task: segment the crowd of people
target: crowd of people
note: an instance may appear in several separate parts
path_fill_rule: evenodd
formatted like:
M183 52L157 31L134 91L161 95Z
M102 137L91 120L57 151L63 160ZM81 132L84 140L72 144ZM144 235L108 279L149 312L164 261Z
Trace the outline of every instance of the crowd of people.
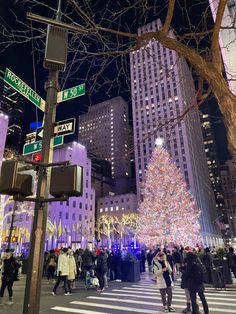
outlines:
M170 250L158 247L151 250L140 250L131 253L126 250L120 251L121 250L113 251L102 248L91 250L87 247L86 249L79 249L74 252L70 247L48 251L44 255L44 269L43 274L46 276L48 284L53 283L52 295L56 296L58 293L58 288L62 282L65 296L72 294L76 278L82 279L87 287L90 286L96 287L98 292L101 292L108 287L108 281L121 281L122 277L122 262L127 255L131 254L134 260L139 261L140 272L146 272L146 264L148 267L148 271L155 282L160 292L164 312L176 312L172 306L172 289L176 280L180 280L180 287L185 290L186 302L186 308L181 312L186 313L199 314L199 305L197 301L197 295L200 297L205 314L209 313L208 305L204 293L204 283L212 283L212 270L215 251L208 248L203 250L199 248L195 249L188 247L176 247ZM8 289L9 299L8 304L13 304L13 293L12 288L14 283L19 277L19 269L22 265L14 255L12 250L6 249L1 258L2 270L0 296L0 305L1 305L5 290ZM228 266L236 278L236 256L232 247L225 251L225 256L228 262Z

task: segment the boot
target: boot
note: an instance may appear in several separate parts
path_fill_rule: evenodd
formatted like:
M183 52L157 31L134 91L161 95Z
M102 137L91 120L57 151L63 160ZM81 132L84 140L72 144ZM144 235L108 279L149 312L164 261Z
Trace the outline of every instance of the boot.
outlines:
M181 312L184 313L190 313L191 311L191 307L190 303L187 303L187 307Z

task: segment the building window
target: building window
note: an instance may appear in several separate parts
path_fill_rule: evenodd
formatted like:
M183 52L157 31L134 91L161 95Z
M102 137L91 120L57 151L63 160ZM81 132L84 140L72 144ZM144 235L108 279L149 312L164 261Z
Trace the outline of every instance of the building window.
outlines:
M79 207L81 210L82 208L82 202L80 202Z
M72 220L75 221L75 213L73 213L72 216Z
M69 217L69 213L67 212L66 211L65 219L68 219Z
M69 201L66 201L66 206L69 206Z
M73 201L73 208L77 207L76 206L76 201Z
M79 217L79 221L82 221L82 215L80 213Z
M62 211L60 211L59 214L59 219L63 218L62 217Z

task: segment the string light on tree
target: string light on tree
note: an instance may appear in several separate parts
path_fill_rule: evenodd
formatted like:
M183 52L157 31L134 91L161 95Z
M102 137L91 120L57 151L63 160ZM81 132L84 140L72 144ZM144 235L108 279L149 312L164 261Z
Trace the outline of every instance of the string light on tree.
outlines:
M199 221L200 211L197 207L180 171L176 165L171 159L169 154L163 147L163 138L157 138L155 142L156 146L147 169L145 181L142 190L142 201L139 206L140 216L140 223L138 231L140 241L146 245L167 244L189 245L194 246L202 243L202 239Z

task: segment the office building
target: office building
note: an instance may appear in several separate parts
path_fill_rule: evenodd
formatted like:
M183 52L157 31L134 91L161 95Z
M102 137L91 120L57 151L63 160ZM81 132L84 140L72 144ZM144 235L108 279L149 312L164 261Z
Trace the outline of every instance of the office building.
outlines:
M236 243L236 170L231 160L230 160L225 163L225 164L221 166L220 171L222 183L224 199L225 203L225 207L227 214L227 223L225 226L226 230L229 230L229 244L231 244Z
M87 148L88 152L95 155L99 158L109 161L111 164L111 173L113 178L122 177L130 177L130 154L129 150L130 136L131 129L130 131L128 112L128 106L122 97L117 97L89 107L88 113L84 114L79 117L79 141Z
M5 145L7 133L8 125L8 116L1 112L0 115L0 168L1 170L1 166L4 154Z
M220 41L221 51L225 69L225 71L230 89L236 95L236 60L235 56L236 46L236 34L235 27L231 27L235 25L236 7L236 0L228 0L226 6L222 22L222 27L220 31ZM220 0L209 0L212 13L214 19L216 18L217 10Z
M23 115L23 102L24 100L22 96L10 87L4 84L4 82L0 79L0 110L5 114L9 116L9 121L7 135L6 143L6 147L14 150L19 153L20 148L22 131Z
M214 196L208 171L206 158L204 147L199 113L197 108L193 108L181 121L177 119L188 108L193 105L196 93L191 73L185 60L179 57L176 52L169 50L153 39L144 46L130 54L133 121L136 174L136 179L138 199L140 200L140 188L141 184L144 180L147 166L155 146L155 142L158 137L163 138L165 147L169 152L181 171L189 188L195 199L197 204L201 210L201 214L200 221L205 245L217 245L221 239L213 223L217 216ZM138 29L139 35L149 31L157 31L161 26L161 20L156 20Z

